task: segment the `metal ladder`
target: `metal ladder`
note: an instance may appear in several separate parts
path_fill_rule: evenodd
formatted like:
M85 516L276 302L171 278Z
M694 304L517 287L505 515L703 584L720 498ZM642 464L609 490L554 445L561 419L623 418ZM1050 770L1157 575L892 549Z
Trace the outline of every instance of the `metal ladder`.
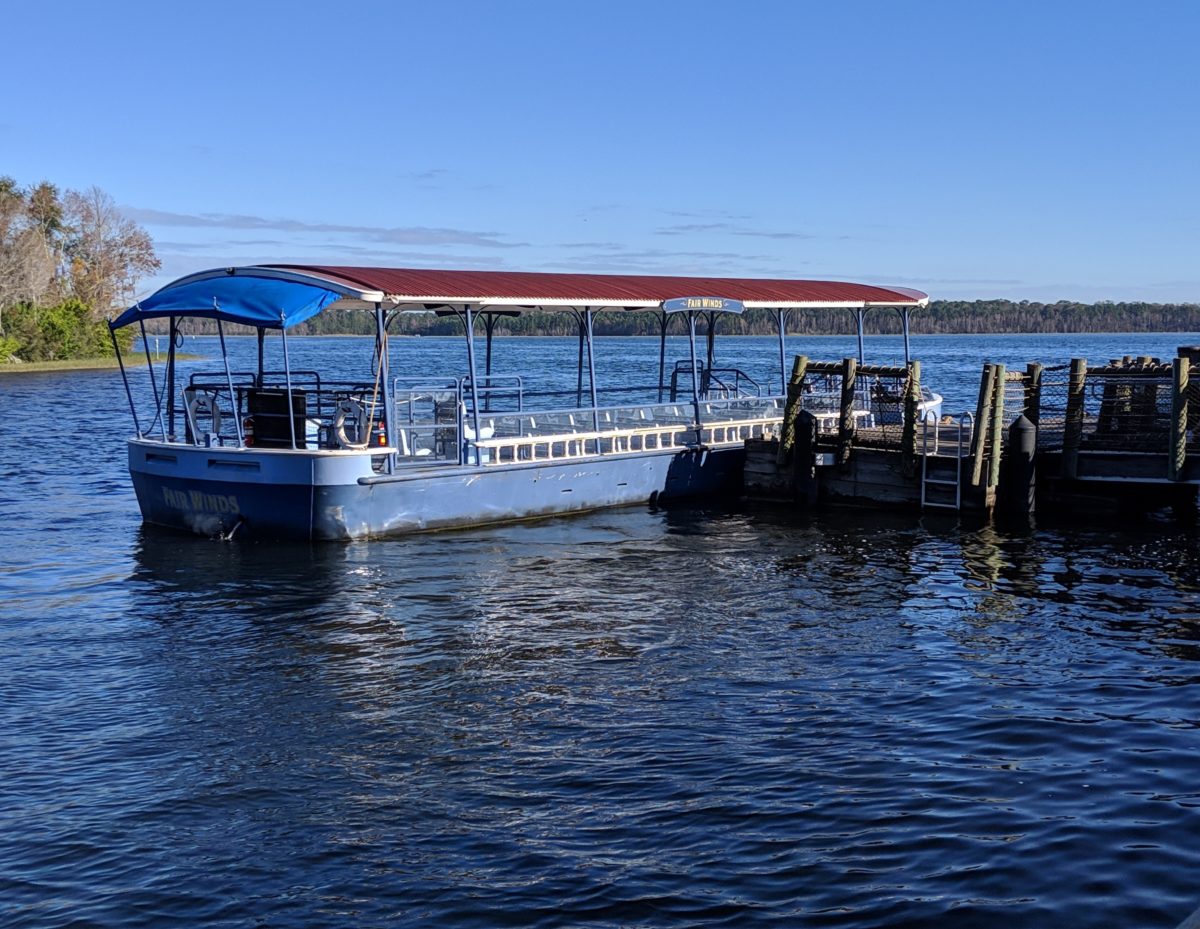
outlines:
M929 462L931 455L936 456L939 450L940 438L939 417L931 411L922 420L921 509L938 508L957 511L961 509L963 456L965 441L969 441L967 427L973 432L974 426L974 415L970 412L962 412L955 421L956 433L956 452L954 460L954 479L929 476ZM929 499L929 487L954 487L954 502L938 502ZM930 434L931 424L933 433L933 446L930 450Z

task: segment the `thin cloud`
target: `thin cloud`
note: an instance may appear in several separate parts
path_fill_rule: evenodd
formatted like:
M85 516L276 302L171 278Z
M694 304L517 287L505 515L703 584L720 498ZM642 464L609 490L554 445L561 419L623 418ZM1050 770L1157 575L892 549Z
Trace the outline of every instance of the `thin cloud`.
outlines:
M770 256L726 252L647 249L643 250L626 249L622 250L604 250L576 255L569 261L551 261L542 264L546 270L585 271L619 273L641 273L673 275L734 276L779 274Z
M197 263L203 261L203 267L213 268L267 264L334 264L338 263L370 265L385 267L465 267L502 268L507 263L493 256L471 255L455 252L435 252L411 250L386 250L335 244L322 246L319 253L296 250L294 244L286 251L239 253L220 247L204 254L186 249L161 250L159 256L163 262L164 270L177 271L177 275L201 270ZM335 256L342 261L330 260Z
M241 214L189 214L134 207L122 207L123 214L135 222L159 227L237 230L264 230L300 234L336 234L362 237L370 241L401 245L466 245L502 249L526 247L528 243L503 241L501 233L475 231L441 227L386 227L325 223L311 223L285 218L270 218Z
M706 210L696 211L674 210L661 210L662 215L680 218L710 220L738 221L747 220L753 218L748 214L735 213L723 210Z
M752 229L729 222L720 221L679 224L657 228L654 234L662 236L671 236L688 235L697 233L720 232L739 236L765 238L776 240L808 240L818 238L812 234L794 231L768 231Z
M774 232L740 229L732 231L734 235L782 240L810 240L818 237L816 235L801 232L781 231L774 231Z
M987 278L937 278L868 274L859 274L851 277L866 280L885 280L889 283L897 286L910 285L920 286L933 284L948 285L979 285L1002 286L1024 286L1026 282L1019 279Z
M203 252L234 247L281 247L290 245L282 240L268 239L252 239L250 240L226 240L214 243L156 240L155 245L157 250L168 252Z
M721 230L728 231L733 231L732 225L725 222L715 222L713 223L698 223L680 224L672 226L661 227L655 231L655 235L673 236L701 232L717 231Z

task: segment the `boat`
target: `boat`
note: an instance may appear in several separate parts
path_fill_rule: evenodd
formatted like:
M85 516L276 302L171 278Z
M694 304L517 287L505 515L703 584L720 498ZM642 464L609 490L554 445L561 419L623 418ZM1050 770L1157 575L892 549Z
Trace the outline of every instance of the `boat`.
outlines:
M776 436L782 420L787 379L784 336L791 313L814 307L847 307L857 316L861 357L863 319L870 309L891 308L901 316L907 361L909 314L929 299L921 291L842 282L402 269L280 264L213 269L181 277L130 307L109 324L120 359L117 330L136 324L146 347L146 321L166 319L170 335L165 371L146 353L149 389L134 390L124 361L120 364L136 433L128 441L128 468L144 523L210 536L312 540L349 540L507 521L614 506L738 492L746 440ZM533 310L569 313L579 323L578 387L568 399L540 396L528 372L493 373L492 344L497 319ZM360 379L346 381L292 368L287 332L318 313L340 309L373 313L375 338ZM620 392L601 388L595 362L594 319L600 313L656 313L661 337L656 381ZM440 380L420 371L393 371L388 328L400 313L435 313L458 317L466 350L461 375ZM720 320L750 308L771 310L779 328L779 370L765 377L717 363L713 338ZM215 320L224 368L183 378L174 356L186 319ZM230 364L225 326L251 326L257 337L257 370L236 372ZM855 415L881 421L896 404L865 391ZM688 356L667 365L667 334L672 327L688 336ZM942 398L930 393L922 398L922 414L936 415ZM820 419L821 399L815 395L805 401Z

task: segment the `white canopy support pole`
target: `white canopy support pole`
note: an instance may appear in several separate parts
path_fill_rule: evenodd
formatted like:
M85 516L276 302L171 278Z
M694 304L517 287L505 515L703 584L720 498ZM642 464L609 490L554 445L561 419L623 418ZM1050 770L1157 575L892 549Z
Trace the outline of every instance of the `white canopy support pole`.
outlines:
M132 393L122 355L118 342L115 336L115 330L110 327L109 330L112 343L118 363L130 406L130 410L134 421L136 434L141 439L144 435L140 427L136 406L132 397Z
M163 440L166 441L167 437L166 425L163 417L162 404L162 398L159 392L152 359L148 344L144 320L139 320L139 326L156 406L155 419L159 425ZM150 428L153 429L153 421Z
M480 425L476 367L474 351L473 326L474 320L471 310L470 304L463 304L468 356L468 369L472 410L472 425L475 441L480 440ZM477 449L475 455L475 463L480 464ZM465 443L460 435L460 444L465 450Z
M238 399L233 384L221 318L217 316L217 324L228 387L230 393L232 412L235 423L239 447L245 447L240 411L238 405ZM290 405L290 390L289 392L289 407Z
M707 326L706 341L706 354L707 366L710 372L714 365L715 357L715 331L717 316L716 312L711 312L706 315Z
M699 445L701 430L701 419L696 346L696 311L688 311L689 343L692 379L692 391L696 429L696 440Z
M292 393L292 384L290 376L290 360L287 342L286 327L283 323L285 318L281 312L281 330L282 345L285 373L285 382L287 402L287 412L292 449L296 448L296 442Z
M671 316L664 311L660 311L660 345L658 391L657 402L662 404L665 384L665 346L667 330Z
M485 313L484 318L486 339L485 356L485 371L484 384L485 390L484 407L487 412L491 410L491 391L492 358L494 329L497 318L496 313Z
M781 395L786 395L788 375L785 353L785 342L786 324L789 311L783 308L777 308L776 312L777 316L779 336L779 351L781 386Z
M173 437L175 433L175 407L174 403L176 375L176 342L178 331L178 318L172 315L169 319L169 339L165 394L167 420L167 431Z
M587 356L589 376L590 395L592 410L594 431L599 432L600 428L599 424L598 403L593 338L594 333L592 308L589 306L584 308L584 319L587 343Z
M578 333L577 382L577 394L575 403L576 407L582 406L583 370L583 366L585 346L584 347L585 334L584 329L585 325L583 317L576 308L570 308L577 321Z
M866 307L855 307L854 312L856 322L858 357L858 361L860 365L865 364L864 351L864 329L865 323Z
M390 380L390 364L387 335L387 322L382 302L376 302L375 307L377 335L378 359L379 368L378 373L382 396L384 433L387 443L394 448L398 445L392 422L393 405ZM396 452L387 455L385 469L388 474L394 473ZM370 442L369 423L367 441Z

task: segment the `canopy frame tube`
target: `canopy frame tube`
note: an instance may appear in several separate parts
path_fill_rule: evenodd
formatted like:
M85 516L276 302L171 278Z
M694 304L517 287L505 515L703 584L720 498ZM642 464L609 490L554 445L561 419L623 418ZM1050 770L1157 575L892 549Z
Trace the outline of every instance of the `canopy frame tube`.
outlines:
M784 308L776 308L778 327L778 339L780 370L781 396L786 395L787 391L788 372L787 368L785 343L786 339L786 327L791 311Z
M174 400L175 392L177 359L176 358L177 349L176 342L178 331L178 317L172 316L169 320L169 343L166 375L167 419L168 434L175 436L175 407Z
M139 327L155 402L155 417L149 428L153 429L154 423L158 423L163 440L166 441L167 437L166 423L162 414L162 399L157 386L157 380L147 338L144 320L139 320Z
M393 408L390 378L390 355L387 331L388 319L383 307L383 303L380 301L375 304L376 333L378 374L383 406L383 431L385 439L389 446L393 446L395 441L392 418ZM394 473L396 452L387 454L384 471L389 474ZM368 422L367 444L370 444L370 423Z
M696 430L696 440L699 445L701 433L701 418L696 343L696 311L689 311L687 315L689 336L689 349L691 365L691 375L692 393Z
M660 315L660 338L659 369L658 390L657 401L662 404L665 388L665 363L666 337L670 322L673 318L673 315L662 312Z
M221 318L217 316L217 327L230 396L233 407L232 413L234 418L239 447L245 447L243 430L240 413L238 407L237 394L234 387ZM292 425L293 434L292 439L292 445L295 449L294 425L291 414L290 373L289 375L289 421ZM286 349L285 351L285 367L286 365Z
M261 389L264 385L264 347L266 332L263 326L256 327L257 341L257 382L256 386Z
M912 306L896 306L894 308L900 318L903 341L904 359L905 366L911 361L910 333L910 318ZM865 319L868 312L877 307L867 306L855 307L853 311L855 316L858 352L858 359L860 364L865 363L864 352ZM786 379L784 383L786 392Z
M464 303L462 307L466 337L468 360L468 370L470 386L472 423L473 435L477 442L480 438L480 414L478 398L477 369L475 357L473 328L474 320L470 303ZM466 451L466 444L460 434L460 464L465 463ZM480 463L478 449L474 451L476 465ZM462 418L460 408L458 419Z
M116 330L110 326L110 336L121 374L135 427L135 431L139 439L143 438L144 434L141 429L136 407L133 399L126 368L123 361L123 357L115 334Z
M710 312L704 315L707 324L706 339L706 360L707 366L710 371L714 367L715 359L715 341L717 316L717 312Z
M594 349L594 320L592 307L584 307L584 313L583 317L586 331L590 395L594 430L598 432L600 428L599 424L598 401Z

